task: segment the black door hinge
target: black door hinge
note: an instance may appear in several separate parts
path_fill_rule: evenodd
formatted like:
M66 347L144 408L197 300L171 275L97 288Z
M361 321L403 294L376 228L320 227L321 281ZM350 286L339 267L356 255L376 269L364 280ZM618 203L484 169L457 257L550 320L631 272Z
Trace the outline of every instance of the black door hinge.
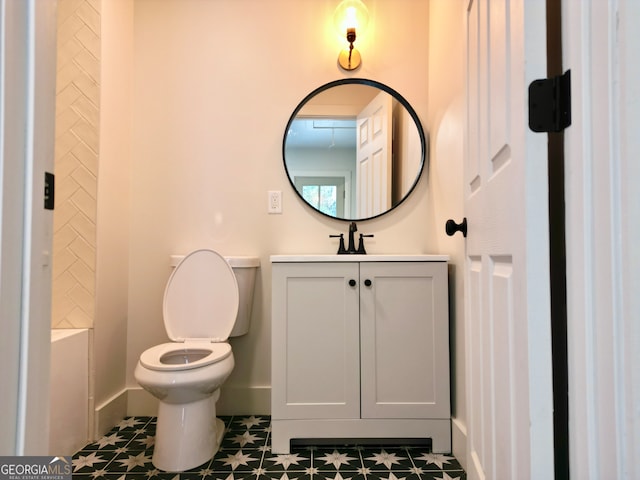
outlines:
M571 80L570 70L568 70L562 75L547 79L541 79L533 81L529 87L529 128L535 132L559 132L563 130L571 124Z
M55 196L55 175L49 172L45 172L44 195L44 208L50 210L54 210Z

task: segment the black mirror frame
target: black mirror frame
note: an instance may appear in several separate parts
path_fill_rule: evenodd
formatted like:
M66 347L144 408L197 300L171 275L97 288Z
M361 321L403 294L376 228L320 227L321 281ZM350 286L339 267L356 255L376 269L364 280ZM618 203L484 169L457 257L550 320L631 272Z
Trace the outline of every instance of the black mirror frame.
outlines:
M427 159L427 140L421 123L416 112L404 97L389 86L373 80L361 78L346 78L333 81L323 85L317 88L307 95L297 106L290 117L285 129L282 146L282 153L284 169L290 184L294 191L303 202L305 204L314 211L332 219L351 222L354 221L364 221L380 217L391 212L405 201L415 189L423 173ZM348 84L354 84L365 85L380 89L388 93L406 109L415 123L420 138L421 148L421 157L420 168L417 174L414 182L407 192L399 202L386 211L370 217L356 218L348 218L334 217L319 210L314 207L305 200L295 186L294 182L287 167L286 156L286 148L287 136L292 123L305 104L316 95L330 88Z

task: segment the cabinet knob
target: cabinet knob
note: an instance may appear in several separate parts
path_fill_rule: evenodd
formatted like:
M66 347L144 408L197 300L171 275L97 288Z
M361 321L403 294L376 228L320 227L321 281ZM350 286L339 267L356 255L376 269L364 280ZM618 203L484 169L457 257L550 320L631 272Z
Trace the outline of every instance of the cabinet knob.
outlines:
M368 287L370 287L372 285L372 281L369 279L365 279L364 281L364 285Z
M356 285L356 280L352 279L350 279L348 283L351 287L357 286Z

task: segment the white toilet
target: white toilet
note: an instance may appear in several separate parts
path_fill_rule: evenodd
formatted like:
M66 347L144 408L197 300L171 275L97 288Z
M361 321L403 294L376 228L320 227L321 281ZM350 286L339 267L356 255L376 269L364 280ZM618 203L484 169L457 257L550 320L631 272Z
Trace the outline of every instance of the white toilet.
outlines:
M167 471L182 471L197 467L213 457L218 450L224 431L224 425L216 416L216 403L220 395L219 389L234 368L234 359L231 347L227 342L229 336L240 336L248 331L256 270L260 259L253 257L223 257L213 250L201 249L193 252L181 259L168 280L164 295L163 308L164 325L171 342L152 347L142 353L134 373L137 382L159 400L159 406L154 451L152 461L156 468Z

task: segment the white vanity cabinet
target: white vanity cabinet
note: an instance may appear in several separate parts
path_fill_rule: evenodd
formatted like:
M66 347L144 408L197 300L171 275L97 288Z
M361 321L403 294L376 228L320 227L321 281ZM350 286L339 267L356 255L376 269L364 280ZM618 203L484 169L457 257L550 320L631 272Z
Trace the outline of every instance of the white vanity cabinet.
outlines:
M447 272L446 256L397 256L341 255L322 257L272 256L272 449L274 453L289 453L291 439L432 438L433 452L451 452Z

